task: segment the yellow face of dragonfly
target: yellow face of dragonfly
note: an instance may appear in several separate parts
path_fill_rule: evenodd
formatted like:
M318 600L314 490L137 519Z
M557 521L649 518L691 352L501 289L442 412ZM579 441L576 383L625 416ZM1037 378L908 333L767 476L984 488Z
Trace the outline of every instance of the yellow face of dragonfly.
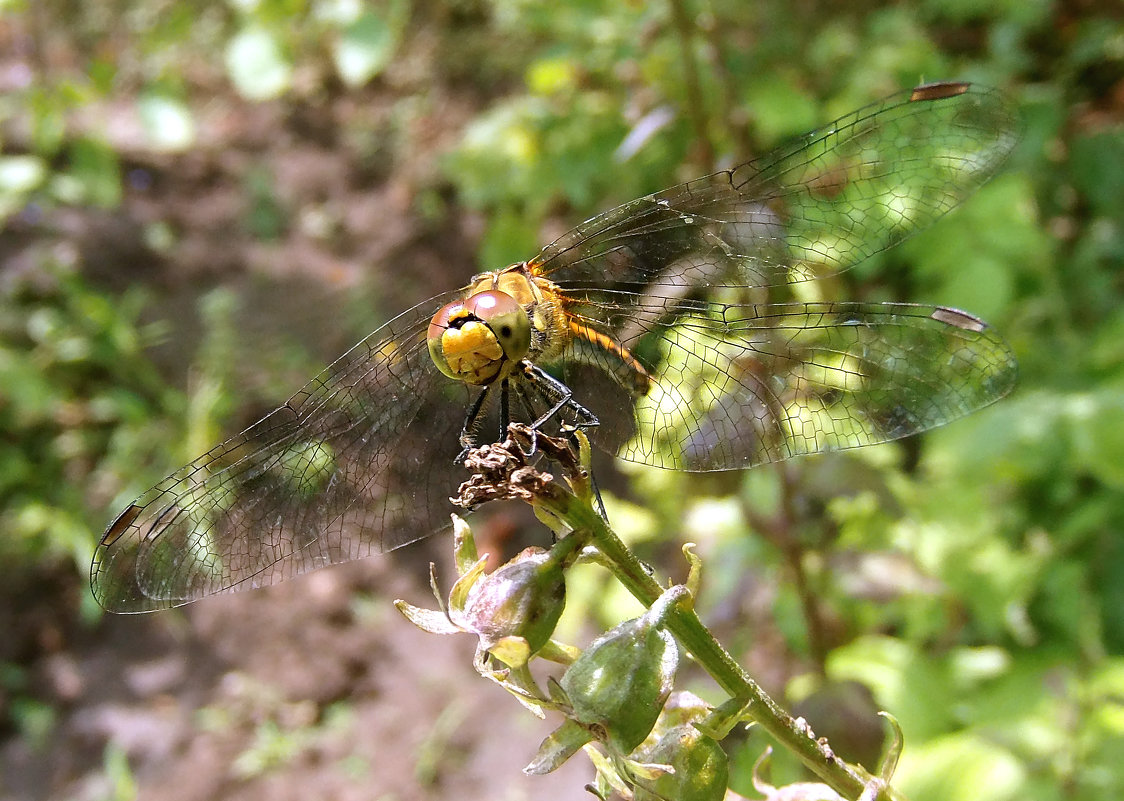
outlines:
M430 355L438 369L447 376L474 385L482 386L507 377L529 351L531 342L531 326L527 313L511 295L498 290L485 290L445 305L431 320L427 339Z

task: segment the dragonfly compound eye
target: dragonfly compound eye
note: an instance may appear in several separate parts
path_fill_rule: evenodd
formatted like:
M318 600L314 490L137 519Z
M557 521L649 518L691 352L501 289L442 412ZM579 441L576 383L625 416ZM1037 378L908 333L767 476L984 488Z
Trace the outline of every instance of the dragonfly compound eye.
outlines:
M485 385L505 376L527 355L531 341L530 323L526 312L511 296L499 291L489 290L474 294L466 299L447 304L432 318L428 333L428 345L431 356L439 370L452 378L476 385Z

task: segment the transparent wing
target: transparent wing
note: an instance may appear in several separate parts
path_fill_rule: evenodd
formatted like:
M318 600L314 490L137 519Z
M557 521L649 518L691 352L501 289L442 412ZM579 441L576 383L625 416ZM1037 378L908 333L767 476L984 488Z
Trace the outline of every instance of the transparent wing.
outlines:
M624 344L651 364L652 381L646 393L629 404L624 386L617 398L603 391L586 399L595 413L612 419L618 408L632 409L631 438L602 443L626 459L666 468L702 471L742 468L799 455L881 443L939 426L998 400L1013 388L1018 369L1011 349L983 321L955 309L907 304L848 303L726 304L701 301L675 301L673 317L667 305L654 304L632 310L645 334ZM574 363L591 364L609 374L620 374L620 362L611 352L586 348L569 356ZM612 437L613 427L593 432L594 437Z
M97 548L91 571L93 593L103 608L120 612L140 612L179 605L208 595L273 584L308 570L396 548L449 525L449 497L467 474L453 463L469 397L468 389L437 372L427 351L426 333L431 314L458 293L449 293L419 305L380 328L321 373L280 408L246 430L171 475L137 499L108 528Z
M1008 349L982 322L957 311L933 307L781 303L779 288L838 272L903 239L953 208L996 170L1015 142L1015 115L999 94L966 83L922 87L850 115L756 161L630 203L591 220L548 247L530 265L560 284L564 309L627 348L651 368L652 384L604 411L600 437L626 458L667 467L704 470L743 467L809 452L880 442L947 422L1008 392L1016 369ZM94 595L110 611L138 612L173 606L208 595L270 584L311 569L389 550L445 527L449 495L463 474L453 463L470 391L440 374L429 359L425 338L432 312L459 292L428 300L380 328L265 419L178 471L137 499L108 527L96 551L91 573ZM601 381L576 398L596 408L609 397L605 372L626 386L636 371L617 354L576 337L567 350L568 364L600 366ZM702 287L730 287L737 300L723 303L695 292Z
M993 89L965 83L945 83L920 87L891 97L846 116L749 163L635 200L587 221L544 249L530 264L578 299L588 287L664 286L661 294L706 286L781 286L837 273L905 239L954 208L996 172L1017 141L1017 117L1008 100Z
M997 171L1017 140L1017 116L1008 101L996 91L962 82L919 87L843 117L753 162L636 200L588 221L546 248L530 266L559 285L566 311L617 346L609 349L576 337L567 350L567 382L605 423L594 437L624 458L670 468L701 470L741 468L807 453L882 442L938 426L998 399L1012 388L1017 368L1009 348L982 321L951 309L902 305L804 304L803 283L838 273L898 243L953 209ZM617 380L619 392L579 392L583 367L592 364ZM648 385L621 352L636 357L651 377Z

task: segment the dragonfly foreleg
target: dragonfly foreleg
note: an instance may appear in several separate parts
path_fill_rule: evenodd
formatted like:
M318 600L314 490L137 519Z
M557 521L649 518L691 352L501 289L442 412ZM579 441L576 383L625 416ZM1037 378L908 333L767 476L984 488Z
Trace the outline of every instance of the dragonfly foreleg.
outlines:
M465 458L470 450L476 447L476 430L479 424L480 417L492 385L486 385L473 403L466 415L459 438L462 449L455 458L454 463L459 464L463 463ZM501 398L506 399L506 390Z
M566 385L535 364L524 362L523 371L530 384L538 391L545 402L551 404L547 410L541 414L529 426L536 431L567 407L574 415L574 423L563 420L561 428L583 429L592 428L600 424L598 418L589 410L574 399L572 390Z
M564 408L569 407L575 417L574 423L563 419L559 426L559 433L566 438L575 454L579 451L579 444L574 432L598 426L600 421L590 410L575 401L568 386L536 366L530 365L534 372L533 376L527 370L529 381L524 383L534 388L545 401L553 405L531 425L532 432L536 431ZM590 474L590 484L600 517L608 523L607 513L595 477ZM521 397L525 397L525 393L521 393Z

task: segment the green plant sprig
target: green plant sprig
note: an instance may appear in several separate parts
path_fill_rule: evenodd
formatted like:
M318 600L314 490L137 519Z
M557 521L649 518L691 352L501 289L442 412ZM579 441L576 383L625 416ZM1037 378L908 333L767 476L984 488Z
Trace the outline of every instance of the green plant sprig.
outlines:
M470 509L492 499L517 499L530 503L539 517L560 535L579 537L585 547L648 609L666 592L597 511L589 468L588 440L577 431L578 454L565 440L556 439L513 423L508 442L482 447L471 453L465 463L475 474L462 486L458 504ZM842 797L867 801L889 801L903 798L889 784L900 749L892 749L876 776L837 757L824 738L817 738L806 721L791 717L756 683L719 643L694 610L690 592L685 600L671 605L662 624L744 712L743 717L756 722ZM527 464L528 453L539 450L562 469L570 490L548 475ZM697 586L698 560L685 548L692 565L688 588Z

